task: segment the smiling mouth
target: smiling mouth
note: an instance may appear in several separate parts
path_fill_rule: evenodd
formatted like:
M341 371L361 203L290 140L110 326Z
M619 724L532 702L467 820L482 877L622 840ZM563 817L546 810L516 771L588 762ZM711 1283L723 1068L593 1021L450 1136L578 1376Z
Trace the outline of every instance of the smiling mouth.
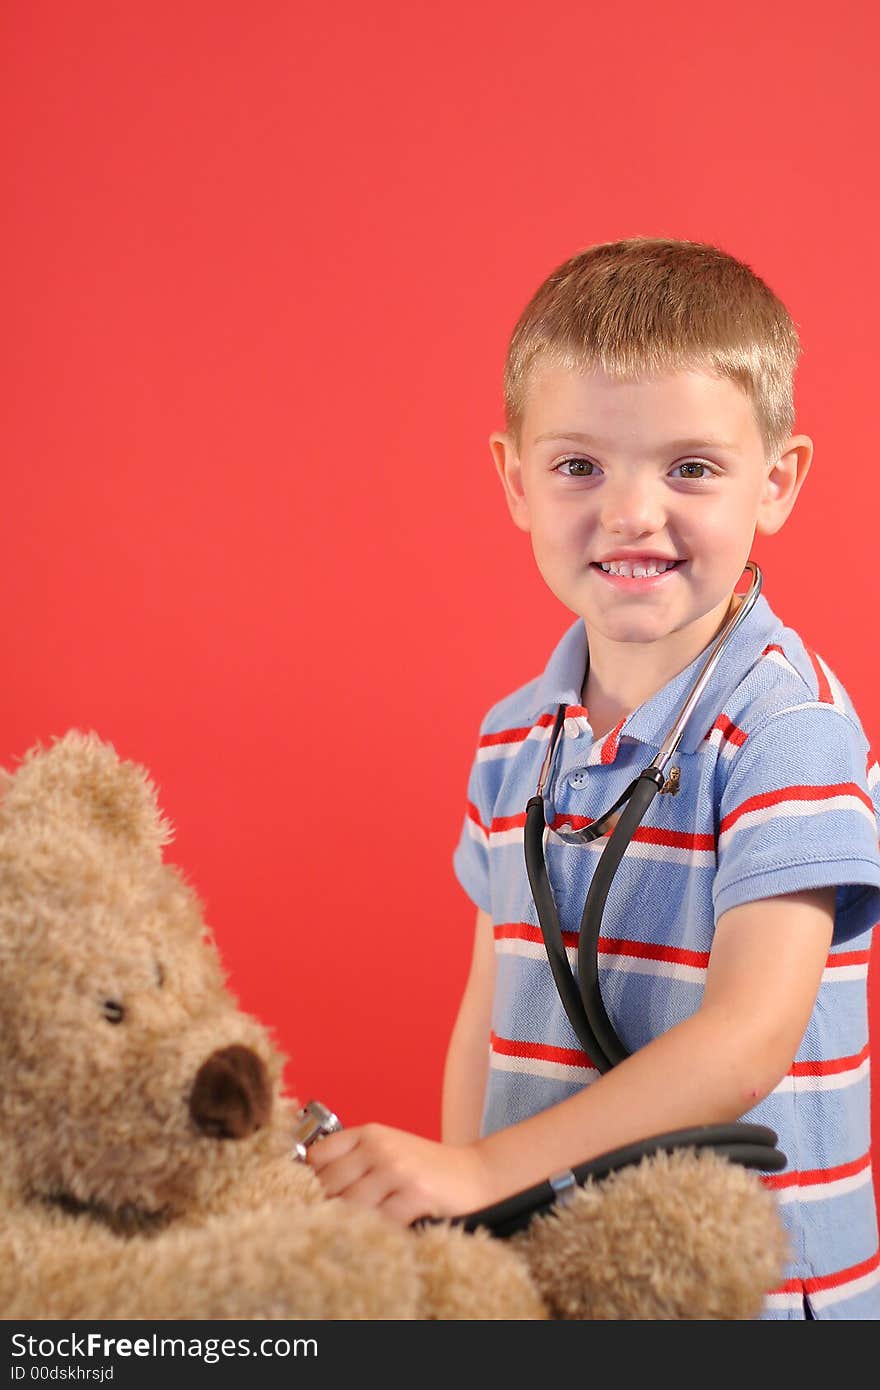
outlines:
M623 572L607 568L599 562L591 562L590 567L596 570L606 579L620 585L635 587L658 583L664 580L686 563L683 559L678 559L661 570L647 569L644 564L629 565Z
M594 560L590 568L620 580L655 580L663 574L669 574L683 564L683 560Z

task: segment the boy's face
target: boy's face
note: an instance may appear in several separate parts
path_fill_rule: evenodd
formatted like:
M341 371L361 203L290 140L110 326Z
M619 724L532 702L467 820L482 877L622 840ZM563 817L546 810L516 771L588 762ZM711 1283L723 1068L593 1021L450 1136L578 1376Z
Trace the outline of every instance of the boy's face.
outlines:
M735 383L698 370L678 370L659 376L619 381L597 370L586 372L540 365L532 379L519 452L508 434L493 434L490 444L515 523L530 534L537 565L550 590L571 610L584 618L590 636L613 643L661 644L671 636L690 661L717 632L743 571L756 531L770 535L783 525L809 468L813 445L802 435L788 440L778 461L768 462L751 401ZM598 562L623 555L675 559L675 568L658 578L617 578L603 572Z

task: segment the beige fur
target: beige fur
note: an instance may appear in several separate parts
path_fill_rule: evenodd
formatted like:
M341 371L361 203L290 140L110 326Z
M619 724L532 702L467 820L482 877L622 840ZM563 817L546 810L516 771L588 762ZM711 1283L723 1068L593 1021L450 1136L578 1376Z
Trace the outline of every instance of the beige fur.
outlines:
M583 1192L509 1243L442 1225L411 1232L339 1200L326 1201L311 1169L291 1159L292 1102L281 1092L282 1059L266 1028L237 1009L196 894L161 852L172 835L147 774L93 735L71 732L48 748L33 748L13 773L0 773L0 1317L9 1319L188 1318L528 1319L555 1318L746 1318L756 1316L764 1292L780 1278L786 1250L776 1208L755 1177L709 1154L651 1159Z

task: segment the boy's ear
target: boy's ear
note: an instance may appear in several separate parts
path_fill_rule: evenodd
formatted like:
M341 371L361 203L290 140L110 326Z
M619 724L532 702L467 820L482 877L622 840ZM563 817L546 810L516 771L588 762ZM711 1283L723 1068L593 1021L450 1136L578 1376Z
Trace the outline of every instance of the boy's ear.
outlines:
M759 534L774 535L780 530L789 516L808 473L813 458L813 441L805 435L792 436L784 443L777 459L768 468L759 505L756 530Z
M516 444L511 435L506 432L493 432L489 438L490 450L503 487L508 506L513 520L518 528L526 532L530 532L530 522L527 502L523 486L522 469Z

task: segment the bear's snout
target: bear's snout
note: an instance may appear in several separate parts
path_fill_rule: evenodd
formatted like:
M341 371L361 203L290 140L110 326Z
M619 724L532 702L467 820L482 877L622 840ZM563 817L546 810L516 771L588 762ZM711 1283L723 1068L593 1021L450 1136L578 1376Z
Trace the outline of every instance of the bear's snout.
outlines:
M243 1045L233 1045L213 1052L199 1069L194 1081L190 1097L189 1110L194 1123L204 1134L217 1138L244 1139L267 1122L271 1111L272 1095L267 1069L258 1055Z

